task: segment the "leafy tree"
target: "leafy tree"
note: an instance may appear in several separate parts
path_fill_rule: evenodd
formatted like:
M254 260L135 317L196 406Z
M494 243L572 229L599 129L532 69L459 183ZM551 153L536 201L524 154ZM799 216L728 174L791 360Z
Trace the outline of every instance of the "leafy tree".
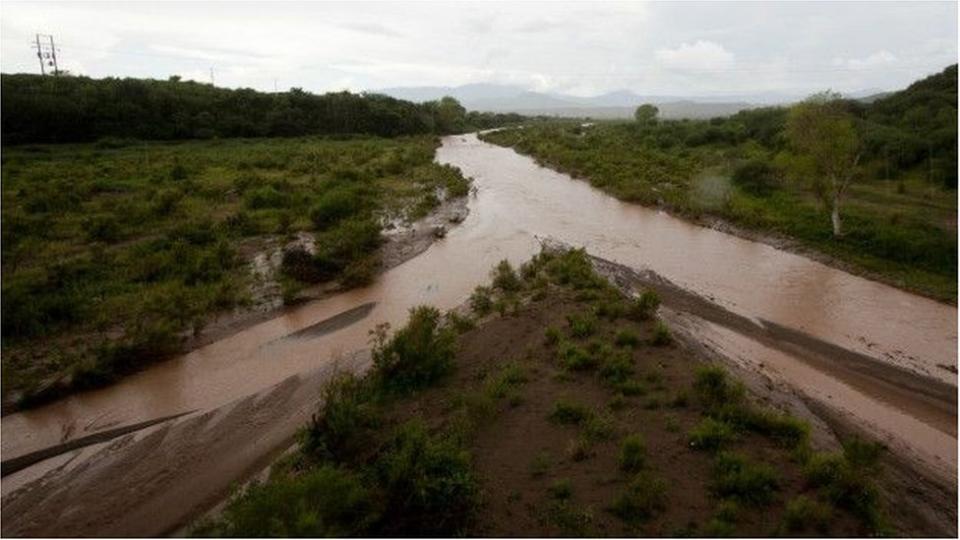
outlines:
M840 108L839 95L828 91L814 95L791 109L788 115L786 127L787 138L794 152L794 156L790 161L790 169L794 177L810 181L818 197L830 213L834 237L842 234L840 210L847 189L857 175L861 152L861 142L850 115Z
M649 125L656 124L659 110L655 105L649 104L645 104L638 106L634 114L636 122L642 125Z
M466 113L466 109L454 98L449 96L445 96L437 102L436 107L435 121L438 129L442 132L454 132L462 130L465 121Z

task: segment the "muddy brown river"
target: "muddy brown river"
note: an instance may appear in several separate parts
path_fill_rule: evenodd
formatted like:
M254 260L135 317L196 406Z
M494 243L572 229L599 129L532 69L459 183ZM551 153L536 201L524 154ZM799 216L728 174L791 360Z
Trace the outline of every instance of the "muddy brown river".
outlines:
M402 324L410 307L427 303L446 310L463 302L476 285L487 280L490 267L503 258L519 263L539 250L538 238L551 238L576 246L586 246L592 254L636 269L649 269L729 310L763 324L774 323L930 379L957 386L957 309L883 284L864 279L773 247L691 224L658 211L621 202L567 176L543 168L512 150L480 142L475 135L446 137L436 159L457 166L474 179L476 194L471 196L469 217L424 253L386 272L371 286L300 306L268 321L127 378L113 386L64 399L40 408L2 418L2 450L4 460L103 430L195 410L208 410L274 385L289 377L330 363L368 344L368 331L380 322ZM719 348L760 365L816 399L825 400L874 426L889 439L897 439L945 474L956 474L956 427L928 419L900 401L837 381L818 370L723 328L704 323L703 335ZM340 319L315 326L347 311Z

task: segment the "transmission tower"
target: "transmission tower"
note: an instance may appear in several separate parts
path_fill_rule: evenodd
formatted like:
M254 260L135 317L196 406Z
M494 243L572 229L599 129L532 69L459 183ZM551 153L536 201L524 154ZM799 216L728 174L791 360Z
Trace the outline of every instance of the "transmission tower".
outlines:
M58 49L56 48L53 35L41 34L37 33L35 37L35 43L31 47L36 49L42 75L47 75L47 67L52 68L52 74L56 76L60 74L57 61L57 55Z

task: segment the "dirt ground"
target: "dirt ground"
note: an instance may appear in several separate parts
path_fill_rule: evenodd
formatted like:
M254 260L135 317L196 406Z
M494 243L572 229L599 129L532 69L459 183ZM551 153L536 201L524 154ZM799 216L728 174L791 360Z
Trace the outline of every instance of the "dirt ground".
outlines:
M689 431L703 419L703 409L682 397L690 394L696 368L707 359L681 342L664 347L649 345L653 322L620 321L603 324L592 338L612 342L617 330L635 330L643 342L632 353L641 395L624 396L602 383L595 372L571 373L557 366L555 346L547 345L543 335L547 327L565 328L567 314L584 312L589 306L561 294L522 308L515 315L495 316L462 336L456 379L425 393L396 412L396 422L420 416L438 428L443 425L452 400L475 387L509 362L517 362L529 375L516 396L501 404L496 418L479 430L470 450L482 485L483 502L469 536L668 536L700 534L721 508L722 501L711 493L713 454L690 447ZM757 462L768 464L780 474L780 484L770 505L741 508L736 517L736 536L762 536L778 534L786 504L799 495L818 496L805 480L801 466L785 447L759 434L745 434L730 448ZM665 482L667 502L663 510L642 523L627 524L609 510L632 477L619 469L618 460L623 436L640 434L646 444L647 470ZM574 454L581 428L552 422L549 417L558 400L580 403L613 422L613 435L591 444L585 458ZM945 524L928 522L927 517L894 512L894 530L907 535L942 535L953 529L940 529ZM792 533L838 536L858 536L870 533L855 518L839 509L833 513L828 530L799 530ZM558 498L551 490L559 482L571 486L569 498ZM886 501L887 506L898 508L898 500Z
M509 365L523 370L524 381L496 400L495 411L476 431L468 447L481 490L480 504L467 534L475 536L641 536L716 535L764 536L773 534L859 536L870 533L863 523L841 508L834 508L826 529L783 531L781 527L787 505L801 495L819 499L792 451L770 437L750 432L739 433L728 447L752 462L768 464L777 474L778 484L767 505L740 504L732 510L713 490L714 454L690 446L690 431L705 418L692 390L697 366L723 361L677 327L671 345L652 345L656 322L600 318L590 337L573 338L567 316L590 313L596 306L571 290L551 286L542 298L527 300L481 319L460 337L455 372L441 384L391 406L386 426L419 417L439 432L451 421L459 399L483 388ZM35 478L18 479L24 487L9 495L4 486L3 536L66 535L112 535L147 536L173 533L225 498L231 484L255 474L289 446L293 434L317 408L320 390L332 371L302 376L221 409L187 417L49 460ZM907 536L955 536L957 525L956 484L948 485L917 468L916 463L892 450L884 453L876 480L890 533ZM812 448L818 451L836 451L840 441L854 435L871 438L847 418L732 365L726 368L747 385L751 403L788 412L810 423ZM635 332L637 345L616 347L629 353L633 370L629 393L600 379L597 369L569 370L557 364L557 346L545 339L547 328L555 328L570 342L586 347L592 340L614 345L618 331ZM663 505L645 520L625 522L610 509L634 477L619 467L622 440L629 435L641 435L645 448L645 473L664 486ZM559 401L582 405L604 424L604 433L584 440L589 427L559 423L550 418ZM679 295L662 294L661 318L677 309L700 309ZM599 270L627 291L638 284L625 273L611 273L595 260ZM368 355L342 366L360 373L370 364ZM733 531L716 527L719 518L736 523ZM344 322L336 317L317 331Z

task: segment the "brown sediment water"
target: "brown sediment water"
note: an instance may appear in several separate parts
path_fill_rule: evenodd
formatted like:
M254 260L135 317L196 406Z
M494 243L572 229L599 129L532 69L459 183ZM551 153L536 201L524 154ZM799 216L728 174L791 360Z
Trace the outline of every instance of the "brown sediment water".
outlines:
M554 238L570 245L587 247L591 254L634 268L647 268L735 313L760 321L768 321L956 387L957 373L938 366L957 367L957 308L949 306L853 275L776 248L689 223L656 210L623 203L567 176L536 165L531 159L468 135L446 137L436 159L460 167L476 186L467 218L421 255L385 272L373 285L300 306L273 319L129 377L114 386L69 397L34 410L6 416L2 421L2 450L4 460L99 431L193 410L211 409L321 366L368 344L368 331L380 322L402 323L410 307L426 303L448 310L464 301L476 285L487 280L490 267L503 258L519 263L539 250L538 238ZM894 419L884 426L907 444L928 446L926 454L941 455L953 445L952 466L956 470L956 437L926 424ZM836 387L832 400L868 422L885 423L870 410L876 400L849 387ZM797 378L798 388L814 391L822 381L812 372L782 369L784 378ZM716 331L712 339L731 344L737 341L727 333ZM916 437L931 430L944 436ZM890 409L911 418L892 403Z
M688 316L693 322L696 338L745 369L764 373L774 381L787 384L802 393L807 398L821 403L890 446L899 454L908 456L911 460L943 479L956 478L958 441L956 435L956 416L925 414L916 410L916 403L901 399L894 395L860 391L827 369L821 370L778 349L766 346L742 334L711 322Z

